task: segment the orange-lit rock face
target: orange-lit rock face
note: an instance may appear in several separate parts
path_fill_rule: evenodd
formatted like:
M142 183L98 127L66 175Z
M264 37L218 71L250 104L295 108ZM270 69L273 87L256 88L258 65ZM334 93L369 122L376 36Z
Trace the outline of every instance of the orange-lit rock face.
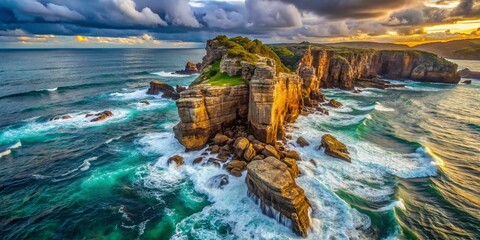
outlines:
M310 203L304 194L304 190L297 185L287 165L281 161L273 157L268 157L263 160L254 161L247 165L247 174L246 181L249 193L257 202L260 206L263 213L276 218L280 222L291 227L293 232L300 236L306 237L310 226L310 216L309 218ZM276 211L280 214L274 214L272 209Z

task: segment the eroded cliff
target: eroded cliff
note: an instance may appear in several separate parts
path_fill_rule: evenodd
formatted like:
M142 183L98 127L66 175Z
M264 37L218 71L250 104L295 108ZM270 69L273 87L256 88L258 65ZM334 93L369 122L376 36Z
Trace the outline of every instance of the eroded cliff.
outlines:
M296 161L300 160L299 155L286 150L280 141L285 138L285 123L292 122L301 114L316 110L328 114L318 103L326 100L319 90L323 88L331 88L354 89L356 81L361 79L363 85L376 85L375 78L379 75L391 78L438 82L457 83L459 79L456 70L457 66L433 55L412 51L408 52L312 48L308 46L300 46L301 54L290 54L286 48L282 50L292 58L282 60L271 49L258 41L240 37L229 39L223 35L207 42L206 55L203 59L201 74L188 89L182 92L177 102L180 119L180 123L174 127L175 136L187 150L202 149L209 141L213 143L207 150L218 154L218 159L209 159L205 164L225 165L225 169L234 176L242 176L241 172L247 168L246 181L250 196L257 200L263 212L290 227L297 235L306 236L310 225L309 211L311 206L302 189L296 184L295 179L300 173ZM340 144L326 144L334 141L325 141L325 151L349 161L348 150ZM332 99L328 104L338 108L341 104ZM390 86L384 80L381 85L385 88ZM329 145L338 146L332 150ZM289 66L292 70L285 67L284 62Z

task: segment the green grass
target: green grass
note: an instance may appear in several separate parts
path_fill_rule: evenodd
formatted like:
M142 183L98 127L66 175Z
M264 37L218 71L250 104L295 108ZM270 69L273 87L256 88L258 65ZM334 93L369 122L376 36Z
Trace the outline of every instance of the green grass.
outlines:
M224 72L220 72L220 60L218 60L213 63L208 71L204 73L203 79L202 83L207 83L214 86L229 86L248 85L248 82L240 77L241 76L230 76L226 73Z
M252 63L258 62L258 57L257 55L270 58L275 62L277 72L291 72L282 62L277 54L270 47L265 45L260 41L256 39L251 41L249 38L240 36L228 39L230 38L223 35L219 35L214 39L216 40L228 48L228 57L233 58L240 58L245 61Z

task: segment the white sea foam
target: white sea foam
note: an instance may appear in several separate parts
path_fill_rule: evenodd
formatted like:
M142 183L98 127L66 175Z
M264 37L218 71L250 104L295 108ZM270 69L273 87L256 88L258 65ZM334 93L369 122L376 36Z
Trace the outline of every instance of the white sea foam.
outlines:
M44 89L36 90L37 92L46 91L51 92L59 90L58 89L58 87L54 88Z
M31 121L17 128L8 128L2 132L0 132L0 141L10 142L18 139L32 137L36 136L40 136L46 133L53 133L59 129L66 129L81 128L99 126L101 125L119 122L126 120L130 116L130 111L125 109L113 109L112 112L114 115L102 121L92 122L90 121L96 117L92 116L88 118L84 116L89 112L80 112L67 114L73 118L65 119L61 119L49 121ZM100 111L89 111L92 113L96 113Z
M8 148L10 149L16 149L21 147L22 146L21 141L19 141L13 145Z
M393 202L386 206L382 207L377 210L379 212L385 211L389 211L395 208L399 208L403 210L406 210L405 203L404 205L403 199L399 199L399 200Z
M112 138L111 138L105 141L105 144L108 144L112 142L113 141L118 140L122 137L120 136Z
M183 148L174 137L172 132L148 134L135 142L142 147L144 154L161 156L155 166L150 167L148 176L143 178L144 186L151 189L158 189L160 200L165 192L169 192L179 188L180 182L191 181L196 192L205 194L212 203L200 212L187 217L177 224L174 239L182 239L187 236L191 236L211 239L226 238L217 231L219 225L229 225L235 235L240 238L244 237L258 239L287 238L298 239L289 228L264 215L253 199L247 196L247 187L245 183L245 172L238 178L229 175L229 183L222 189L212 188L208 181L212 177L222 174L227 174L225 170L211 166L192 165L192 160L200 155L202 151L183 152ZM367 229L370 225L369 218L353 209L338 197L315 176L321 170L306 162L301 163L302 172L311 171L301 176L298 181L305 190L314 208L312 215L312 231L310 235L312 239L325 238L340 236L347 238L357 238L362 236L362 229ZM186 164L180 167L171 166L167 167L166 161L171 155L181 154L185 159ZM186 193L181 199L187 198L185 205L192 201L197 201L193 194ZM199 227L198 223L204 223Z
M389 108L383 105L379 102L376 102L375 107L374 107L376 111L385 112L391 112L396 110L392 108Z
M154 96L152 95L148 95L147 92L148 89L139 89L139 90L124 92L118 92L112 93L109 95L115 98L113 99L124 100L145 99L151 98Z
M177 74L174 73L174 72L158 71L160 72L155 72L151 74L156 75L163 77L180 78L189 77L193 75L187 75ZM194 74L194 75L198 75L199 74Z
M10 155L12 153L10 149L8 149L2 152L0 152L0 158L4 157L5 156Z

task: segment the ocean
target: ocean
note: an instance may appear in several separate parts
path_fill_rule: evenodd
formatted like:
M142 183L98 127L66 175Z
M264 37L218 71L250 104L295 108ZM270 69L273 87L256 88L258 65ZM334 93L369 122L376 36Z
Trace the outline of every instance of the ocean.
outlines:
M221 190L209 184L209 178L226 172L213 166L192 166L192 160L203 152L199 151L184 153L183 147L174 139L172 128L179 120L175 102L146 94L150 81L157 80L173 85L187 86L197 76L178 76L169 72L182 69L187 61L199 62L205 53L203 49L60 49L56 50L0 50L0 239L293 239L297 238L288 228L263 215L257 205L247 195L247 188L244 182L245 172L241 178L229 177L229 184ZM300 153L304 161L298 163L302 175L297 180L312 204L312 228L308 239L479 239L480 230L480 82L474 80L471 85L455 85L407 82L405 88L388 90L364 89L358 94L332 89L322 91L330 98L335 98L345 105L340 109L330 109L330 116L315 114L299 117L296 123L289 125L287 134L293 136L288 145ZM330 133L346 144L351 153L352 163L330 158L317 148L324 133ZM85 114L111 110L115 116L101 122L89 122ZM167 167L167 158L180 153L186 158L186 165L179 168ZM480 61L457 61L461 69L466 66L480 72ZM299 135L305 138L312 144L305 148L296 147L295 140ZM65 115L73 118L48 121L54 117ZM140 104L141 100L148 100L150 105Z

